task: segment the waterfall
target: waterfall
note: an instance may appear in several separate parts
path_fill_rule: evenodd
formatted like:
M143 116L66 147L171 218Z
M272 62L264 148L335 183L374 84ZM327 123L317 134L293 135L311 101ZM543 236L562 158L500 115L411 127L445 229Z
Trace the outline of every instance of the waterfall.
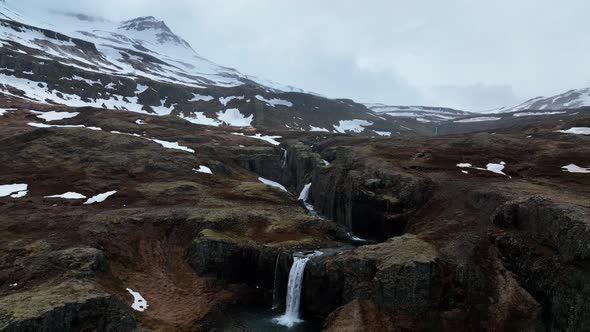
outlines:
M301 192L298 199L303 201L304 205L306 208L310 213L312 215L316 216L317 214L313 205L309 203L309 196L312 183L307 183L304 187Z
M306 265L309 260L309 257L294 257L294 261L289 274L286 304L285 314L273 320L278 324L290 327L303 321L299 317L300 302L301 292L303 281L304 270Z
M302 321L299 317L300 302L305 266L312 257L318 256L324 254L320 251L315 251L302 254L297 254L293 256L294 261L289 274L285 314L272 320L279 325L290 327L296 324L302 322Z
M280 268L280 259L281 253L279 252L276 259L275 265L273 289L273 304L272 309L274 310L279 308L281 304L280 297L280 274L279 276Z
M281 160L282 158L282 168L285 168L287 164L288 151L285 149L283 149L283 154Z

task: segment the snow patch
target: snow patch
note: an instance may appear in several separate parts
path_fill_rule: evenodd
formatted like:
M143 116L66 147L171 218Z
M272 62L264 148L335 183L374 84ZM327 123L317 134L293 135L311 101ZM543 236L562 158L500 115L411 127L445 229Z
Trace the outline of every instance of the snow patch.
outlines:
M209 174L213 175L213 173L210 168L202 165L199 165L201 166L197 169L193 169L193 171L200 173Z
M207 102L212 100L215 99L214 97L210 96L197 94L193 94L193 98L188 102L204 101Z
M8 112L16 111L16 109L10 109L0 108L0 116L2 116Z
M562 167L563 171L571 173L577 173L590 174L590 167L588 168L586 168L580 167L574 164L570 164Z
M392 133L391 132L381 131L373 131L380 136L387 137L391 137Z
M283 137L281 136L271 136L259 134L256 134L252 136L249 136L242 133L231 133L234 135L242 136L250 138L262 140L267 142L273 145L280 145L280 142L279 142L275 140Z
M230 96L228 97L221 97L220 96L219 101L225 108L229 102L233 100L242 100L246 97L242 96Z
M472 164L468 163L461 163L457 164L457 167L462 168L470 168L478 170L487 171L506 176L510 178L512 178L503 172L503 171L505 167L506 163L502 161L503 162L497 163L487 163L486 168L474 167Z
M49 111L51 112L46 112L42 113L39 115L36 117L44 120L48 122L72 118L76 117L80 113L78 112L63 112Z
M259 176L258 180L263 183L269 186L275 187L282 190L286 192L288 192L288 191L284 186L277 182L260 177Z
M82 204L88 205L96 203L100 203L104 201L109 197L117 193L117 191L110 191L108 192L96 195L92 197Z
M141 84L137 84L136 90L135 93L137 95L141 94L146 91L149 87Z
M280 105L288 107L292 107L293 105L291 102L286 100L274 98L269 100L260 95L256 95L255 98L266 103L271 105L273 107L277 107L275 106Z
M67 192L59 195L45 196L45 198L53 198L70 199L75 200L80 199L84 199L88 198L84 195L79 193L73 192Z
M568 112L562 111L556 111L554 112L527 112L517 113L513 114L513 117L517 117L534 116L542 116L549 115L564 114ZM547 105L542 105L545 106Z
M192 149L184 146L179 145L178 142L172 142L156 139L148 139L154 142L159 144L165 148L179 150L188 152L193 153L196 151Z
M501 120L501 118L499 117L475 117L477 118L473 118L458 120L457 120L453 122L460 123L468 123L479 122L494 121Z
M19 197L14 197L14 195L23 195L19 193L21 193L25 192L25 196L28 189L28 185L26 184L10 184L6 185L0 185L0 197L5 197L10 196L14 198L18 198ZM21 197L23 196L18 196Z
M335 130L340 133L353 132L359 133L364 131L365 127L373 125L373 122L362 120L355 119L353 120L341 120L338 125L334 125Z
M315 127L310 125L310 131L313 132L330 132L329 130L321 127Z
M590 135L590 127L572 127L572 128L565 130L559 130L555 132L557 132L569 134L575 134L586 135Z
M217 115L219 120L222 121L231 126L242 127L246 127L250 126L253 119L253 114L246 118L238 109L234 108L232 109L226 109L228 110L218 112Z
M134 300L133 304L131 306L134 310L142 312L146 310L149 306L147 302L141 295L139 292L136 292L129 288L125 289L133 296Z
M188 116L178 115L182 118L194 124L204 125L209 126L219 126L223 123L216 119L210 118L206 116L205 116L204 112L195 112L193 116Z

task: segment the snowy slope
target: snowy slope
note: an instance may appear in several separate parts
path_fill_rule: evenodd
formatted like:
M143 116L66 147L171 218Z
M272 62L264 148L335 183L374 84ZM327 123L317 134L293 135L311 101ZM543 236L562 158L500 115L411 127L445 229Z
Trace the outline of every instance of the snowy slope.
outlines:
M65 63L89 70L129 77L143 77L162 82L181 84L193 87L215 86L224 87L236 87L248 82L256 82L272 91L302 91L295 88L265 81L252 76L247 76L234 69L218 65L198 55L187 42L178 36L163 22L151 16L137 18L121 22L114 22L101 18L78 14L51 12L41 14L34 12L28 15L19 14L19 10L29 12L26 1L10 1L0 4L0 18L25 24L20 26L3 22L0 28L0 40L2 44L13 43L20 45L20 52L33 53L37 58L59 59ZM92 43L95 49L80 53L74 46L82 43L59 41L43 30L58 32L72 39Z
M394 106L375 103L366 103L365 106L375 112L387 115L391 117L408 118L413 118L420 122L437 122L448 121L472 115L475 113L472 113L454 109L441 107L417 106Z
M527 110L546 111L552 111L577 108L586 106L590 106L590 88L580 89L570 90L564 93L549 97L537 97L529 100L519 105L500 108L491 110L485 113L503 113L523 111Z

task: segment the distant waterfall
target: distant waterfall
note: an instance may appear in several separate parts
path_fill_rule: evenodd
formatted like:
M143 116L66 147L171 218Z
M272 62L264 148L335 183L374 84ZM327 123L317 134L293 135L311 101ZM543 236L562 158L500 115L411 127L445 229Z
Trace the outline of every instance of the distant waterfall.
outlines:
M279 273L280 263L280 259L281 253L279 252L276 259L275 265L273 289L273 304L272 309L277 309L279 308L281 304L280 295L280 277Z
M282 158L282 168L285 168L287 164L288 158L287 160L288 155L288 151L285 149L283 149L283 154L281 160Z
M324 254L319 251L314 251L303 255L299 254L294 256L294 260L289 275L286 303L286 309L284 315L283 315L272 320L276 323L284 326L291 327L296 324L302 322L302 321L299 317L301 294L303 283L304 270L306 265L311 258L317 256Z

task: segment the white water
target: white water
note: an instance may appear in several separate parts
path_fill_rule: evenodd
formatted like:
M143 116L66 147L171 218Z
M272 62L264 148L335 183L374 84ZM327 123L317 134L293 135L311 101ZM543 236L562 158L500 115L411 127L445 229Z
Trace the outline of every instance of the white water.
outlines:
M310 191L312 184L313 183L309 183L304 186L304 187L301 192L298 199L303 201L304 205L310 214L314 216L318 216L313 205L309 203L309 199Z
M286 304L286 309L284 315L278 317L272 320L276 323L287 327L291 327L296 324L303 322L299 317L300 302L305 266L311 257L320 255L323 253L317 251L312 254L302 257L294 256L294 261L289 274Z

